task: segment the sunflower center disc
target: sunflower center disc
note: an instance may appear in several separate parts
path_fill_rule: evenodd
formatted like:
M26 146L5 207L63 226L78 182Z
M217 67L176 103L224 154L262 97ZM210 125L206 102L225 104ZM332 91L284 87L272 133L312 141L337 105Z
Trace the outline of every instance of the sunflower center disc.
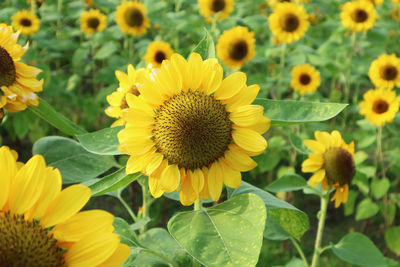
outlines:
M166 58L165 54L163 52L159 51L155 54L155 61L161 64L163 60L167 59Z
M158 151L163 154L171 164L178 164L178 166L193 170L197 168L208 166L223 155L231 142L232 122L229 120L228 113L223 105L212 97L197 91L194 92L190 91L179 94L164 102L156 115L153 135Z
M20 24L26 27L28 27L32 25L32 23L30 19L28 19L24 18L20 20Z
M388 65L384 67L381 74L383 78L383 79L388 80L394 80L397 76L398 72L395 66L389 65Z
M358 23L362 23L366 21L368 18L368 14L365 10L361 9L358 9L354 11L352 15L353 20Z
M222 11L225 7L226 3L225 5L225 0L213 0L211 4L211 10L216 13Z
M90 18L87 23L89 28L96 29L98 28L96 27L98 27L100 23L98 19L96 18Z
M0 46L0 86L8 86L14 83L16 77L16 73L15 66L13 60L6 50Z
M324 154L324 168L326 171L327 180L333 184L339 183L339 185L349 184L351 181L355 173L354 162L352 155L349 152L342 148L329 148Z
M65 262L62 255L62 251L56 244L56 240L48 236L48 233L35 221L30 222L26 221L21 217L7 213L3 214L0 214L0 267L11 267L18 266L31 267L44 266L55 267L66 266Z
M241 41L236 42L231 48L229 52L230 57L235 60L241 60L246 57L246 56L248 52L248 48L247 43L243 40L239 40Z
M299 80L302 85L308 85L311 81L311 77L307 74L301 74Z
M378 114L380 114L385 113L389 108L389 104L385 101L380 99L376 101L373 104L373 111Z
M131 8L126 11L124 16L127 24L132 27L137 27L141 26L144 20L144 17L141 11L135 8Z
M286 17L285 15L282 22L282 26L283 30L287 31L288 32L293 32L299 27L300 23L299 18L294 14L289 14L291 13L287 14L286 13Z

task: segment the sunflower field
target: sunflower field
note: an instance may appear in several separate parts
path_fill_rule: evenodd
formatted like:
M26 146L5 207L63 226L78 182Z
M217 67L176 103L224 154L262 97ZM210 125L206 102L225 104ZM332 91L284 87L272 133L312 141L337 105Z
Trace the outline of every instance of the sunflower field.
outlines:
M400 0L84 0L0 0L0 267L101 267L122 266L223 267L227 266L324 267L400 267L400 36Z

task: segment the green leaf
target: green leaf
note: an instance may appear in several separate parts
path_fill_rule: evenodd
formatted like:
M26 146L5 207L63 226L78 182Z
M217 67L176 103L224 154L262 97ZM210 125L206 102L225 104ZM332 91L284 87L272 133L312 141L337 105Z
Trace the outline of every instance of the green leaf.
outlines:
M120 235L121 238L121 242L130 246L131 247L136 247L140 246L140 245L133 230L131 230L130 225L123 219L115 216L114 220L113 225L115 229L115 232Z
M304 142L303 141L298 135L291 132L289 132L289 139L292 146L299 152L303 154L307 154L309 153L308 149L304 146Z
M266 217L266 210L264 204L260 198L253 194L243 194L227 200L223 203L210 208L205 208L197 211L183 212L176 215L168 222L168 229L171 234L188 253L204 265L209 266L255 266L257 262L262 244L262 240Z
M382 179L373 179L371 183L371 191L374 198L378 200L379 199L383 197L387 192L389 189L390 185L390 181L386 178Z
M285 175L284 175L280 178L276 180L266 187L266 190L276 193L281 192L285 192L299 190L304 188L307 184L306 180L301 176L296 174L287 174Z
M385 230L385 240L387 245L390 249L391 250L398 255L400 255L400 226L394 226L396 227L391 227Z
M117 126L119 127L106 128L95 132L82 134L76 136L79 141L83 147L88 151L95 154L106 155L119 155L123 154L118 150L119 143L117 135L125 126Z
M118 48L115 42L110 41L106 43L95 53L94 59L99 59L97 60L105 59L112 55L112 54L118 50Z
M344 205L344 215L347 216L348 216L354 213L355 202L358 194L357 192L353 190L349 190L348 195L348 199L346 203Z
M384 258L382 254L370 239L364 235L360 233L352 233L345 236L336 244L332 246L332 250L337 256L343 260L352 264L369 267L382 267L387 266Z
M305 266L304 262L301 259L294 257L287 263L286 263L284 267L305 267Z
M308 102L303 101L285 100L281 100L259 99L261 98L254 100L254 104L262 105L264 108L264 115L270 119L272 125L283 125L303 123L325 121L334 117L340 113L348 104L332 103Z
M62 175L63 180L63 184L78 183L95 178L109 169L114 166L115 162L112 156L103 156L90 153L83 148L80 144L73 140L68 138L56 136L49 136L39 139L33 146L33 154L41 154L45 159L47 164L59 169Z
M205 35L203 38L193 50L192 52L196 52L196 53L200 54L203 60L210 58L215 58L215 48L213 38L207 30L208 29L204 28Z
M379 209L378 205L372 202L373 201L369 198L366 198L360 202L357 207L356 215L356 219L357 221L365 219L372 217L378 213Z

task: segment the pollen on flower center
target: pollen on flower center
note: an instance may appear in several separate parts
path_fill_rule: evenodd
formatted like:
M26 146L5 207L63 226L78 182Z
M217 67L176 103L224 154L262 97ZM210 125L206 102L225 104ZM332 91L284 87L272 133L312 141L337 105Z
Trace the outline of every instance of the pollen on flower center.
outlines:
M87 23L90 28L97 29L98 25L99 27L100 21L97 19L99 18L90 18Z
M213 0L211 4L211 10L216 13L223 10L224 9L226 4L225 5L225 0Z
M153 137L159 152L163 154L170 164L178 164L179 167L193 170L197 168L208 166L219 158L223 156L232 140L232 122L229 120L228 113L223 105L212 97L204 94L200 91L190 92L183 92L165 101L156 115L153 133Z
M302 85L308 85L311 81L311 77L307 74L302 74L301 76L300 74L299 80Z
M44 266L55 267L66 266L65 262L62 255L62 249L57 246L56 240L49 236L47 231L40 226L36 221L25 221L21 216L11 215L8 213L0 214L0 266L4 267L13 266L23 266L27 267Z
M329 148L324 154L324 168L326 171L327 180L333 184L339 183L340 186L350 183L355 173L355 170L353 156L349 152L342 148L337 147L333 148Z
M144 20L144 17L141 11L135 8L131 8L127 10L126 11L124 15L127 24L132 27L137 27L142 25Z
M13 60L6 50L0 46L0 86L9 86L14 83L14 82L16 78L16 71L15 66Z
M394 80L397 76L398 72L395 66L390 65L386 65L388 66L383 67L381 71L381 75L383 79L388 80Z
M294 14L288 13L290 14L287 14L282 18L281 25L283 29L284 30L288 32L293 32L299 27L300 23L299 18Z
M161 64L163 61L164 60L166 59L166 55L161 51L158 51L155 55L155 61Z
M246 56L248 52L248 48L247 44L244 40L240 40L233 45L232 46L229 52L230 57L235 60L241 60L246 57Z
M387 112L388 108L389 110L389 105L386 101L379 99L380 100L376 100L373 104L373 108L372 106L374 112L380 114Z
M368 14L365 10L361 9L356 9L352 14L352 18L355 22L360 23L365 22L368 18Z
M26 27L28 27L32 25L32 21L30 19L24 18L20 20L20 24Z

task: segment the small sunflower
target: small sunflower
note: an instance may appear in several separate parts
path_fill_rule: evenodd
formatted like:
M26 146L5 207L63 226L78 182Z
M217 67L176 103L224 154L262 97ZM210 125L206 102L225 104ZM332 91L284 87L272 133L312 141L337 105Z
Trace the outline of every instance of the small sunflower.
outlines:
M150 27L150 22L146 14L147 11L142 2L134 1L124 1L117 7L116 14L116 22L120 28L123 33L129 34L133 36L140 36L146 33L148 28Z
M164 60L160 70L154 78L145 80L143 86L138 88L141 95L134 100L130 108L123 112L123 117L127 122L126 126L118 135L120 152L130 155L126 169L128 173L141 172L148 176L150 191L154 197L159 197L165 192L179 191L181 204L190 205L197 199L206 199L210 197L215 201L219 199L224 184L235 189L241 185L241 172L253 169L257 164L250 156L258 155L266 149L267 143L262 135L269 127L270 122L263 114L263 106L251 105L259 90L259 85L246 86L246 74L237 72L223 79L223 70L215 58L203 61L198 53L192 53L187 61L178 54L173 54L169 60Z
M278 6L278 4L287 2L292 3L298 4L299 0L266 0L266 1L268 5L269 6L273 9Z
M167 59L171 58L170 57L174 52L169 43L168 43L164 41L153 41L148 45L147 50L147 51L144 57L146 62L146 65L150 65L151 63L151 67L158 68L160 67L163 60Z
M224 64L232 69L236 69L241 67L244 64L251 60L255 55L255 42L254 33L249 31L247 27L237 26L229 30L224 31L219 39L216 47L218 56Z
M279 43L290 43L294 42L298 40L304 36L309 26L308 16L305 9L300 5L292 3L279 3L274 10L274 12L268 17L269 25L270 29L275 36L279 41Z
M335 201L335 207L338 208L341 203L347 203L349 185L352 180L355 173L354 160L354 141L347 145L342 138L340 133L335 130L330 134L326 132L317 131L314 133L316 140L305 140L304 145L312 151L312 152L302 164L302 172L314 172L314 173L307 183L311 186L315 186L318 184L322 184L323 189L327 190L330 188L336 188L335 194L330 201Z
M18 33L14 33L11 26L7 26L6 24L0 24L0 86L2 98L7 97L7 102L4 106L9 112L15 112L23 110L30 105L38 105L38 98L35 92L42 91L43 80L38 81L36 77L41 71L40 69L30 66L18 61L28 49L28 45L23 46L17 44L18 38Z
M369 77L376 88L386 88L390 89L396 86L400 88L400 59L394 54L389 55L387 54L383 54L373 61L371 65L368 73Z
M129 255L130 251L129 247L120 243L120 236L113 233L114 229L112 225L114 218L110 213L100 210L94 210L79 212L90 198L91 192L87 186L81 185L73 185L61 190L62 180L59 170L46 166L44 159L41 155L34 156L25 164L17 162L17 154L8 148L3 146L0 151L0 266L24 266L28 267L39 266L117 266L123 263Z
M11 17L12 22L12 26L13 26L15 30L20 32L24 35L28 35L29 36L34 34L39 30L40 26L40 21L38 17L33 13L30 11L26 10L22 10L17 12Z
M359 0L357 1L353 1L345 3L342 7L342 10L340 15L343 26L353 32L357 32L366 31L370 29L374 26L376 22L377 14L374 5L370 2L363 0Z
M80 18L81 26L81 30L82 32L90 35L91 34L95 33L96 31L99 32L103 31L107 26L107 16L101 13L99 10L95 9L90 9L89 11L85 11L81 14Z
M215 16L216 20L223 20L227 18L232 12L234 8L234 0L198 0L198 4L200 9L200 13L204 16L207 22L211 22L212 20L211 16Z
M302 96L303 95L307 93L314 93L320 84L321 82L320 73L312 66L308 64L302 64L304 65L299 65L294 67L291 72L292 78L291 82L291 86L294 90L299 92Z
M395 116L399 109L400 98L396 96L396 93L390 89L385 89L379 88L381 89L370 90L366 92L363 96L364 100L360 104L361 109L360 114L364 115L369 122L373 125L383 126L385 122L392 122Z

